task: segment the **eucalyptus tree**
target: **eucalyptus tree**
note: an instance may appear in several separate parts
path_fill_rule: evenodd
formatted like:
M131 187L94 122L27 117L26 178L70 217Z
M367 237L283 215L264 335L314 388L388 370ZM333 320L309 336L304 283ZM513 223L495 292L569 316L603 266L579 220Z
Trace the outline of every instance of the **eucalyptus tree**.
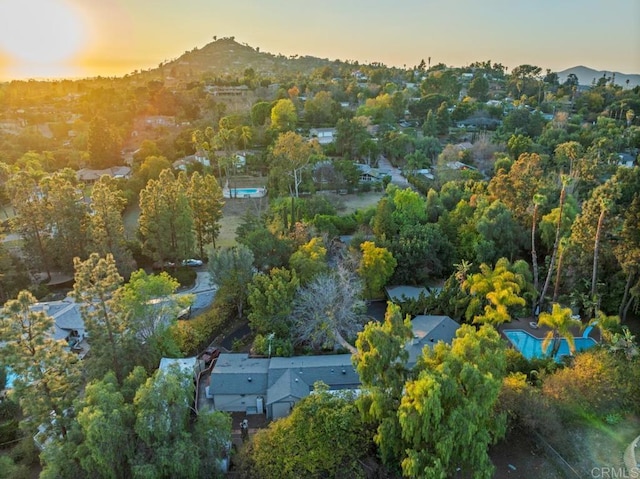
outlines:
M561 234L563 219L563 210L565 203L568 185L570 184L570 177L562 174L561 179L562 186L560 194L559 203L558 219L556 225L556 231L552 254L550 259L546 278L538 299L538 310L542 310L545 303L545 297L550 284L551 278L552 277L559 246L560 246Z
M640 194L636 194L630 206L624 214L624 218L620 234L622 240L615 246L614 251L619 262L626 277L625 287L619 308L619 315L622 321L625 321L627 315L631 305L640 298Z
M303 173L307 168L310 163L313 156L321 154L321 149L317 141L309 142L297 133L288 131L279 135L273 147L271 154L272 157L270 174L275 183L284 191L288 190L291 197L299 197L299 188L303 180Z

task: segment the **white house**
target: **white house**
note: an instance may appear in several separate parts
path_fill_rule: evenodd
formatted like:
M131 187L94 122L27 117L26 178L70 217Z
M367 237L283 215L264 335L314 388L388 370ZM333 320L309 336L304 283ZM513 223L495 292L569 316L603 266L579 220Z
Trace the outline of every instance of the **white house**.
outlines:
M335 139L336 129L334 128L310 128L310 138L316 138L319 144L322 145L333 143Z

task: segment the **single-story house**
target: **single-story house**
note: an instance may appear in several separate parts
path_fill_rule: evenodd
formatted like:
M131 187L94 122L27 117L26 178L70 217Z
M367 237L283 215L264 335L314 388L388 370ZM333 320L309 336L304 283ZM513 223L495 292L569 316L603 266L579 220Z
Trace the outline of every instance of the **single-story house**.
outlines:
M423 286L396 285L398 286L389 286L385 287L385 292L389 300L395 303L411 300L418 300L421 295L428 296L430 293L429 289Z
M284 358L270 358L268 373L268 387L266 395L266 415L272 419L287 416L297 402L311 393L316 382L321 381L329 386L329 390L341 390L345 389L358 390L360 383L359 377L351 361L351 354L335 355L303 356Z
M38 303L34 304L31 309L37 312L42 312L54 319L54 325L50 336L55 340L66 340L71 350L79 353L81 359L88 351L88 345L86 339L87 335L83 319L81 314L80 307L72 298L67 297L63 300L57 301Z
M207 396L212 398L214 409L222 411L235 412L260 413L264 412L264 399L267 393L269 359L261 358L252 358L245 354L224 353L219 356L211 374L209 389Z
M131 177L132 169L128 166L118 166L100 170L85 168L78 170L77 175L78 179L84 183L91 184L97 182L104 174L113 178L122 178L127 179Z
M285 358L251 358L246 354L224 353L219 356L211 375L207 397L212 399L214 409L225 411L266 414L268 418L273 419L286 416L297 402L311 393L316 382L321 381L328 385L330 390L358 389L360 380L352 364L350 354L334 355L304 356Z
M418 315L412 319L413 338L407 343L406 348L409 353L409 358L408 365L413 367L425 346L432 347L440 341L451 344L456 335L456 332L460 326L457 322L447 316Z
M247 414L266 414L267 418L274 419L287 416L297 402L312 393L315 383L320 380L327 385L330 391L346 390L359 391L360 379L352 363L352 354L262 358L251 358L245 353L222 353L212 371L206 397L212 400L214 409L231 412L243 412ZM450 344L460 325L447 316L417 316L412 321L414 337L406 345L409 355L409 366L413 366L425 346L433 347L438 341L444 341Z
M311 128L309 133L311 138L317 139L319 144L324 145L334 142L336 132L336 128Z
M383 180L381 179L385 176L379 169L373 168L368 165L359 163L355 163L356 167L360 170L360 175L359 182L378 182Z

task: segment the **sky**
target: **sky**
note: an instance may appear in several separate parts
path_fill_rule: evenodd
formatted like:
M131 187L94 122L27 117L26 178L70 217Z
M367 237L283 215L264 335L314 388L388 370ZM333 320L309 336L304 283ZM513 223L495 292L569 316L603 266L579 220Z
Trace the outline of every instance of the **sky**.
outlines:
M0 80L35 78L74 78L96 76L119 76L138 70L156 67L159 63L176 58L186 51L202 47L217 37L234 36L237 41L273 54L317 56L321 58L358 61L362 63L380 62L390 66L411 67L431 57L431 64L443 63L450 66L464 66L476 61L499 62L511 69L522 64L531 64L557 71L580 65L600 70L640 74L640 0L306 0L94 0L0 0Z

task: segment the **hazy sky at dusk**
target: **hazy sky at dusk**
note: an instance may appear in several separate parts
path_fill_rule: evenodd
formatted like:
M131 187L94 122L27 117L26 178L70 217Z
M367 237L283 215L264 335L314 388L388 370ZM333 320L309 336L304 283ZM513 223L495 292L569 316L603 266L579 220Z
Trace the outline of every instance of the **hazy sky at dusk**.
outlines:
M491 60L512 67L527 63L559 71L579 64L600 70L640 73L640 0L326 0L322 1L246 0L0 0L0 79L39 77L118 75L157 66L160 62L178 57L185 51L208 44L214 36L234 36L237 41L273 53L311 55L323 58L413 66L430 56L432 62L462 67L474 61Z

